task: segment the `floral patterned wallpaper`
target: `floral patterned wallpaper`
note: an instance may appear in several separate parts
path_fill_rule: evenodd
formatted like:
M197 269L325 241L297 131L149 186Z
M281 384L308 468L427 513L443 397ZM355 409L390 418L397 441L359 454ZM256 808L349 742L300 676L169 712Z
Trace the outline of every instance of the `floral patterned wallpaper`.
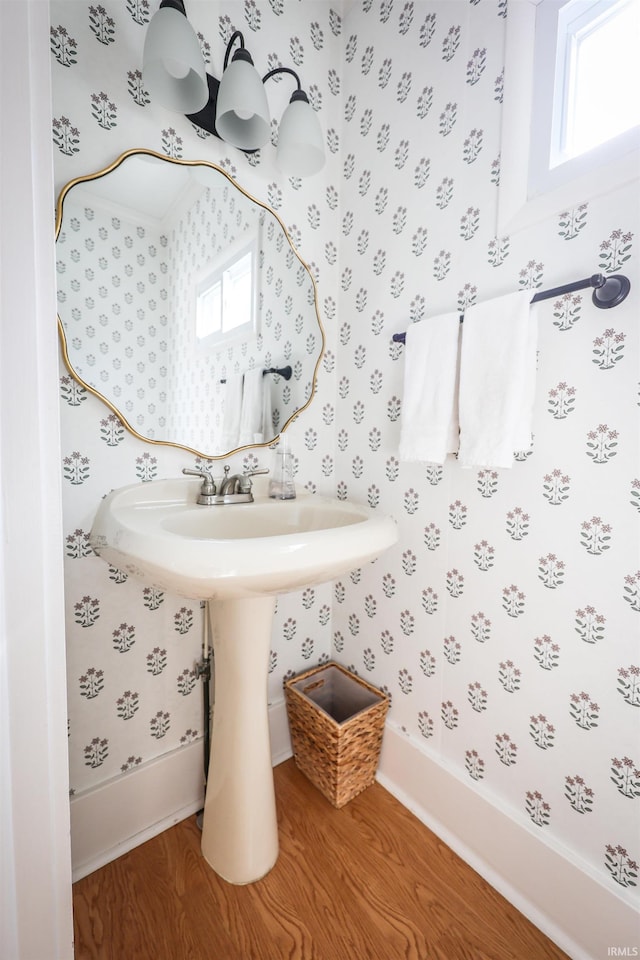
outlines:
M148 6L131 1L100 6L53 2L54 131L59 185L133 144L186 153L194 149L237 169L244 186L278 208L317 277L328 339L317 399L293 432L300 486L361 501L397 518L400 543L376 562L329 587L281 598L273 640L271 694L278 697L282 676L330 654L391 694L390 719L407 737L503 811L578 860L626 899L637 899L640 688L638 530L640 475L638 464L637 183L613 191L511 235L496 235L507 4L502 0L435 2L371 0L340 5L287 2L188 4L190 17L216 54L231 25L242 27L267 60L292 60L300 67L326 133L329 162L322 174L303 182L279 179L266 152L254 163L207 140L197 144L187 122L150 105L137 73ZM178 598L150 598L133 583L117 584L102 561L82 553L96 499L112 486L177 471L185 459L126 437L112 449L99 438L104 411L91 397L77 401L77 390L62 377L65 509L68 531L69 641L72 780L81 790L200 731L195 692L182 694L199 647L200 610ZM633 291L625 303L608 313L594 308L586 291L538 304L539 348L533 448L508 470L461 470L452 458L442 467L398 461L404 348L391 337L413 322L517 289L545 289L598 272L628 274ZM99 696L86 696L89 669L102 670ZM134 687L139 706L127 720L122 713ZM155 677L148 667L156 652L168 665ZM169 727L163 740L153 733L165 713ZM132 626L136 641L120 653Z
M168 348L167 337L168 315L166 286L169 266L165 251L166 237L151 225L134 223L123 209L118 216L81 196L76 200L75 187L65 202L64 223L56 242L57 293L59 314L64 324L68 348L75 369L82 379L109 397L137 431L153 439L159 437L166 422L167 370ZM109 425L114 438L120 436L119 422L114 416Z
M339 495L360 499L398 518L400 545L369 568L335 585L332 623L337 656L390 693L392 722L495 804L540 833L541 839L572 850L609 884L636 897L640 784L640 633L638 385L637 260L638 217L637 184L586 202L511 236L496 236L507 3L474 1L449 3L361 3L351 8L344 25L343 202L341 206L337 487ZM539 339L533 447L508 470L462 470L451 456L444 467L398 462L404 347L390 338L411 323L521 288L543 290L600 272L628 274L633 294L613 311L595 309L588 290L538 303Z

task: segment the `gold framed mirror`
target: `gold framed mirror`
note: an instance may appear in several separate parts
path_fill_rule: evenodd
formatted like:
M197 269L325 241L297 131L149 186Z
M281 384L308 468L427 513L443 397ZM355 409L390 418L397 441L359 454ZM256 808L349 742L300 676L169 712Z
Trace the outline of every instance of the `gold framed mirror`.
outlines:
M315 281L277 213L243 189L227 172L212 162L174 159L144 148L126 151L105 169L69 181L59 195L56 214L56 256L58 299L58 327L65 365L76 382L103 401L131 433L145 442L179 447L205 459L216 461L248 447L269 446L312 402L325 342ZM243 417L248 392L255 406L256 389L260 395L262 430Z

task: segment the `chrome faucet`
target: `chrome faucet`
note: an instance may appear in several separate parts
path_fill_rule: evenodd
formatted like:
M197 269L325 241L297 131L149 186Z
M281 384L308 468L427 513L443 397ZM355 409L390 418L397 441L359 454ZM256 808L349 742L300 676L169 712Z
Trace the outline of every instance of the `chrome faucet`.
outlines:
M184 468L182 472L186 475L200 477L203 481L201 489L197 499L197 504L206 506L253 502L252 484L251 478L256 475L269 473L268 468L259 468L243 474L235 474L229 477L230 469L227 464L224 468L224 477L219 483L219 489L209 470Z

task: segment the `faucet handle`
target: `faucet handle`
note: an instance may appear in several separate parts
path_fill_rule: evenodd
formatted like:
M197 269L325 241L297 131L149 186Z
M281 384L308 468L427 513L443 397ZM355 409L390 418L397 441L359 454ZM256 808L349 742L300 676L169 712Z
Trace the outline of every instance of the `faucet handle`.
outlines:
M201 469L197 469L183 468L182 473L186 475L200 477L203 481L201 492L201 495L206 496L214 496L216 493L215 483L211 473L207 470Z
M256 475L269 474L269 468L256 468L256 469L248 471L243 475L247 477L252 477Z
M250 493L252 488L251 478L256 475L266 474L270 472L268 468L257 468L249 471L239 477L238 488L238 493Z

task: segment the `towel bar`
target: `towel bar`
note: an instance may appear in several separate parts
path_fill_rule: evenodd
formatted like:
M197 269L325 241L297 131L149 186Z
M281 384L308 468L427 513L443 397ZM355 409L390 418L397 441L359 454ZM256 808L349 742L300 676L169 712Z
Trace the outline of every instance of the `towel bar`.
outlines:
M273 367L262 369L263 376L270 374L277 374L287 381L291 379L292 375L292 368L289 364L281 368ZM223 384L227 383L226 379L221 379L219 382Z
M616 306L626 298L630 290L630 281L625 275L619 275L605 276L601 274L595 274L591 277L544 291L540 291L533 296L531 302L534 303L590 287L595 288L592 296L592 300L595 306L602 309L608 309ZM393 342L405 343L406 333L397 333L392 336ZM463 323L463 315L459 321Z

